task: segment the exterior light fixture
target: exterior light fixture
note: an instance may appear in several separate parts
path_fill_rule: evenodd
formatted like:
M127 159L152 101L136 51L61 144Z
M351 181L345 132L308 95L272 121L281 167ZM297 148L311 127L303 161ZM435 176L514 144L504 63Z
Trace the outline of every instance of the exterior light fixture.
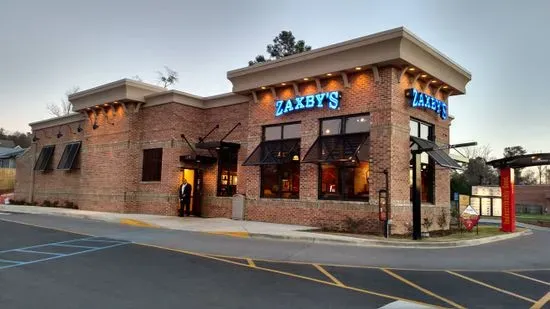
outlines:
M280 84L283 86L285 86L287 84L283 82L283 83Z
M432 80L431 83L437 83L437 80Z
M359 67L356 67L355 70L361 70L363 68Z
M92 127L93 130L97 129L99 126L97 123L98 122L94 122L93 126Z
M292 159L294 161L299 161L299 156L298 155L294 155Z
M415 68L413 67L408 69L410 71L415 71Z
M267 88L264 86L262 86L261 89L265 90Z
M330 73L325 74L328 76L332 76L334 74Z
M32 139L33 142L35 142L39 140L41 139L35 136L37 135L34 135Z
M56 134L57 138L61 138L63 135L59 129L57 136Z
M82 132L83 130L83 129L79 123L79 125L77 129L78 132Z
M422 74L421 77L423 78L427 77L427 74Z
M305 81L308 81L309 79L310 78L306 77L302 79Z

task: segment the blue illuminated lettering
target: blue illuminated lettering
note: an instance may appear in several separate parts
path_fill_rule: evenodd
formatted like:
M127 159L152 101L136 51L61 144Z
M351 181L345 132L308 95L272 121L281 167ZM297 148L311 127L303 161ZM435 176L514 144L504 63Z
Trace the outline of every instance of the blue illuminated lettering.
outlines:
M304 109L306 108L302 102L303 102L304 98L305 97L296 97L295 99L296 103L295 110Z
M314 95L309 95L305 97L306 99L306 108L313 108L315 103L315 99Z
M410 106L416 108L425 108L430 109L434 111L444 120L448 119L448 114L447 107L446 103L439 100L434 97L428 95L420 92L413 88L406 90L405 96L409 98L410 102Z
M283 110L282 105L283 107L283 101L276 101L276 111L275 116L281 116L283 114Z
M275 112L275 116L279 116L296 111L307 109L322 108L326 105L323 104L327 102L327 106L329 109L336 110L340 108L340 100L341 96L340 92L336 91L326 92L319 93L312 95L303 96L290 99L285 101L281 100L275 102L276 111Z
M329 103L328 104L329 109L333 109L334 110L338 108L340 103L339 101L340 97L338 92L334 91L328 94Z
M293 111L294 109L293 104L291 100L287 100L285 106L283 113L287 113Z
M323 106L323 101L326 96L326 93L318 93L320 94L316 94L315 96L317 100L317 106L318 108L322 108Z

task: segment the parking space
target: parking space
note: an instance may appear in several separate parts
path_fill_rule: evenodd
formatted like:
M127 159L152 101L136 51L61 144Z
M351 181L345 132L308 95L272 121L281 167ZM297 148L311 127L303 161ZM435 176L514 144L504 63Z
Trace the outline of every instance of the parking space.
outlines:
M217 256L137 244L120 239L75 234L12 223L0 220L0 230L5 232L0 239L0 306L6 308L15 307L96 308L100 307L137 308L155 307L160 308L188 307L193 308L389 308L397 304L415 305L419 308L430 306L450 308L549 308L550 283L548 270L512 271L409 270L275 261L245 258Z

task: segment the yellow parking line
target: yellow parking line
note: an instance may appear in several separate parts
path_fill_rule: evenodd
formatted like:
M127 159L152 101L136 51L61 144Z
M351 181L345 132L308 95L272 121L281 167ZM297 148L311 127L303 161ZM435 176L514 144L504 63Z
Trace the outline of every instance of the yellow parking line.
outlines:
M483 282L477 280L452 271L445 271L448 273L461 278L469 281L486 287L497 291L526 301L528 302L535 303L535 300L525 297L509 291L493 286Z
M200 253L177 249L148 244L140 243L135 243L135 244L144 246L176 252L184 253L185 254L207 258L236 265L264 271L274 273L285 275L291 277L298 278L323 284L327 285L355 291L360 292L366 294L373 295L394 300L398 300L417 304L430 307L441 308L441 307L426 303L394 296L386 294L375 292L368 290L357 288L344 285L341 286L334 283L313 278L277 270L261 267L259 266L253 267L247 264L240 263L229 260L225 260L221 258Z
M510 271L506 271L503 273L506 273L519 277L536 282L543 284L548 285L550 286L550 283L548 282L537 279L524 275L520 274Z
M321 266L317 264L311 264L316 268L322 273L330 279L337 285L342 286L344 286L344 284L336 278Z
M256 265L252 259L248 258L246 259L248 263L248 264L250 267L254 267L255 269Z
M464 309L465 307L462 306L450 300L420 286L391 271L387 269L382 269L384 272L402 282L408 285L421 291L426 294L436 298L449 304L456 308Z
M134 226L141 227L157 228L158 226L140 220L125 218L124 218L119 221L121 224Z
M212 232L206 232L204 233L216 235L221 235L234 237L243 238L250 238L249 233L247 232L241 232L223 231L216 231Z
M548 292L548 293L535 303L531 308L532 309L539 309L543 308L544 305L550 301L550 292Z

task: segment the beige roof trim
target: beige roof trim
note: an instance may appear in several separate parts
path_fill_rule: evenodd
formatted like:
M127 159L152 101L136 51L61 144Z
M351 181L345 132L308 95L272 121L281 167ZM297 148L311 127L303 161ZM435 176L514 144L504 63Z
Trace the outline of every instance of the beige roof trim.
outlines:
M145 97L146 104L142 108L146 108L165 104L176 103L199 108L202 109L207 109L238 104L247 103L250 101L250 97L232 93L227 93L214 96L202 97L176 90L171 90L152 94Z
M233 91L239 93L248 93L252 90L259 89L263 86L275 86L283 82L301 82L303 78L323 78L326 73L334 73L348 71L353 71L356 66L366 69L376 66L380 67L391 66L402 68L413 66L448 85L455 90L456 94L464 93L466 84L471 80L471 73L403 27L400 27L317 49L256 65L230 71L226 75L233 85Z
M130 86L144 89L156 92L165 91L167 90L161 87L146 83L130 79L125 78L120 80L115 81L92 88L75 93L69 96L68 98L70 101L78 99L89 95L106 91L115 88L123 86Z
M35 122L29 123L29 125L33 131L42 129L47 128L73 123L85 120L85 115L79 113L76 113L65 116L52 118Z

